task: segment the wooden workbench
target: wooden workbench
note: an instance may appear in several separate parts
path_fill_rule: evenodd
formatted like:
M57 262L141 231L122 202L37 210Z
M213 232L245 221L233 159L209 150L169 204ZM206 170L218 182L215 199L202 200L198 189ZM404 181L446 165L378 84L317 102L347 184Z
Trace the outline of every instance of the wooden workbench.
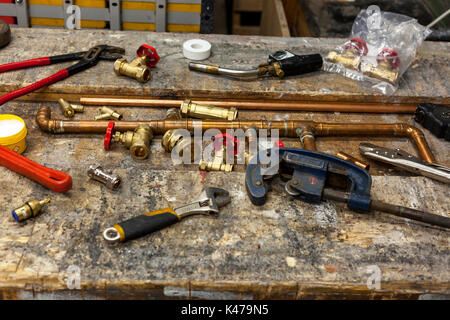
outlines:
M1 113L12 113L24 118L28 129L26 156L49 167L69 172L73 179L73 189L65 194L57 194L4 168L0 168L0 297L5 299L76 298L220 298L418 298L428 294L450 295L449 248L448 231L380 213L364 215L351 212L343 206L327 202L318 206L290 200L282 193L273 191L263 207L251 206L245 191L243 167L238 165L233 173L209 173L202 177L195 165L172 167L169 154L161 148L159 136L153 140L150 159L135 162L123 146L115 145L109 152L103 151L103 135L69 134L54 135L41 132L33 119L41 104L52 106L53 118L63 118L54 100L61 95L75 101L81 96L168 97L198 97L218 99L244 99L253 98L297 100L408 103L422 101L449 103L449 72L450 45L443 43L425 43L411 69L407 72L396 93L389 98L374 92L366 85L336 75L321 72L281 80L273 79L245 82L190 72L180 50L183 41L199 35L96 31L73 31L37 29L13 29L13 40L9 46L0 50L0 63L83 50L101 42L126 47L129 61L140 43L148 43L158 49L161 59L148 84L114 76L111 62L101 62L95 67L25 98L47 102L14 101L1 106ZM204 186L222 186L231 192L232 202L215 217L196 216L149 236L119 245L107 245L100 234L105 228L125 219L153 210L190 201L199 194ZM401 205L429 210L437 214L450 215L449 186L424 177L414 176L371 162L373 178L372 198ZM289 48L298 53L326 52L341 41L334 39L269 38L211 35L201 35L213 44L209 62L226 66L256 65L265 60L268 54L279 49ZM405 122L417 126L410 115L241 111L239 119L309 119L333 122ZM341 150L360 158L356 147L362 139L416 153L412 144L405 138L379 137L328 137L317 139L318 150L333 154ZM4 93L49 75L70 63L0 74L0 94ZM124 181L119 192L112 192L87 177L87 167L97 163L121 176ZM11 218L11 210L32 199L41 199L48 196L53 199L40 216L18 224ZM120 108L126 119L162 119L166 110L160 108ZM449 144L424 131L438 162L450 165ZM367 282L374 265L381 271L381 289L368 289ZM92 119L97 109L89 106L85 113L76 115L76 119ZM79 269L81 278L81 290L72 289L74 274ZM286 138L285 146L297 146L296 140Z

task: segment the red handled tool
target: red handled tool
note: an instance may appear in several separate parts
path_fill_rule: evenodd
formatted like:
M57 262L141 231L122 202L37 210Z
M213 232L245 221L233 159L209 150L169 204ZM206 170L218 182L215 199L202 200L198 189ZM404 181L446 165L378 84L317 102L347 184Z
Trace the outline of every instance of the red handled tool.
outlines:
M126 53L123 48L105 45L98 45L86 51L48 57L37 58L18 62L16 62L0 65L0 73L31 67L48 65L58 63L76 60L80 60L79 62L52 75L35 83L8 93L0 97L0 105L1 105L11 100L32 92L43 87L57 82L77 73L96 65L99 60L105 60L114 61L122 57L121 54Z
M71 189L72 185L72 180L71 176L63 172L48 168L37 163L25 157L20 155L5 147L0 145L0 165L29 178L37 182L55 192L65 192Z

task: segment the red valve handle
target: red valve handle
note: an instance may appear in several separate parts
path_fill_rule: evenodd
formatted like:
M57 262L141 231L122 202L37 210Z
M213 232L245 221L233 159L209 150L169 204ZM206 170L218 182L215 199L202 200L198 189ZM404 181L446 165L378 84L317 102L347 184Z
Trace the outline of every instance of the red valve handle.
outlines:
M144 44L138 48L137 52L136 52L138 57L140 57L144 55L147 56L147 66L150 67L155 67L158 62L160 58L155 48L151 46Z
M0 165L29 178L37 182L51 190L57 192L65 192L71 189L72 185L72 180L71 176L63 172L45 167L25 157L20 155L5 147L0 145Z
M227 150L228 151L230 156L235 156L238 152L238 141L236 137L234 137L227 133L223 134L219 134L215 136L212 140L214 144L214 148L216 151L220 149L221 146L226 146Z
M284 148L284 145L282 141L280 140L276 140L278 141L274 141L274 147L283 148Z
M390 65L392 69L398 69L399 66L401 61L400 62L400 57L398 56L398 52L392 49L385 48L378 54L377 58L377 62L387 61Z
M104 148L105 150L109 150L111 146L112 137L114 133L114 130L115 122L109 122L107 128L104 140Z
M344 48L347 50L348 49L355 49L358 53L358 54L363 56L367 55L368 51L367 45L365 41L359 38L352 38L344 44Z

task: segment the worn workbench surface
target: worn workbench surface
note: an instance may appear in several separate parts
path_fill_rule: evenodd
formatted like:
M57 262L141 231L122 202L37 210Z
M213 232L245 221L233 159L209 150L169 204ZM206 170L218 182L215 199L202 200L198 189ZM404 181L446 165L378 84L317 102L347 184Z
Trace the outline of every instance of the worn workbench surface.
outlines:
M135 161L120 145L105 153L102 135L53 135L41 132L33 119L41 104L52 106L53 118L62 118L55 102L38 103L14 101L1 106L1 113L14 113L24 118L28 128L26 156L47 166L67 172L73 177L73 189L65 194L57 194L4 168L0 168L0 298L260 298L389 297L416 298L424 294L450 294L449 249L448 231L380 213L359 215L333 203L314 205L289 200L283 193L273 191L264 207L254 207L247 199L244 183L244 168L238 166L233 173L209 173L202 177L195 166L172 167L170 157L161 147L159 137L153 141L149 160ZM0 63L73 51L102 42L126 47L131 58L136 47L145 42L156 46L162 58L149 83L143 85L128 79L114 77L112 63L102 62L96 67L43 90L49 93L38 98L52 100L60 93L77 96L85 91L93 95L114 94L128 96L152 95L171 96L233 97L259 95L300 99L349 99L352 95L368 101L381 101L388 98L362 89L361 85L339 76L321 73L283 80L264 80L257 82L241 82L188 72L180 44L192 35L97 31L76 32L36 29L13 29L14 38L10 46L0 51ZM149 236L119 245L108 246L101 237L102 230L122 220L149 211L190 201L199 194L204 186L222 186L231 192L232 202L216 217L196 216ZM408 175L372 162L373 198L401 205L425 209L443 215L450 215L450 193L447 185L422 177ZM448 72L449 44L426 43L414 69L409 70L397 93L388 100L404 102L422 100L429 96L435 101L449 101ZM203 36L214 44L210 62L227 65L250 62L255 64L277 48L302 48L303 39L215 36ZM415 125L410 115L381 115L296 112L243 112L238 117L243 119L308 119L333 122L405 122ZM58 70L61 65L0 74L0 86L4 91L27 84ZM114 193L88 178L86 172L89 164L99 163L124 178L120 191ZM52 201L40 216L17 225L11 217L11 210L32 199L40 199L50 195ZM358 157L357 144L369 137L329 137L317 139L318 150L331 153L344 151ZM125 119L162 119L166 109L136 108L122 109ZM450 166L450 144L424 133L438 161ZM402 138L378 137L370 140L387 147L399 147L416 154L411 142ZM381 289L368 289L367 281L377 266L381 273ZM310 40L322 50L333 47L338 40ZM86 113L77 115L77 119L92 119L97 108L88 107ZM81 290L72 290L77 269L81 277ZM297 141L286 139L286 146L295 146ZM316 47L308 47L308 52L314 52Z

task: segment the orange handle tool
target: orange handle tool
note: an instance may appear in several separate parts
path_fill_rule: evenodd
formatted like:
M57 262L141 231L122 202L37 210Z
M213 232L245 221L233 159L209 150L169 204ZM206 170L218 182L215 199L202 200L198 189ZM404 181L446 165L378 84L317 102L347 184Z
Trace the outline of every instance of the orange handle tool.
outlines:
M71 176L63 172L45 167L23 156L16 153L5 147L0 145L0 165L29 178L37 182L51 190L57 192L65 192L71 189L72 185L72 180Z

